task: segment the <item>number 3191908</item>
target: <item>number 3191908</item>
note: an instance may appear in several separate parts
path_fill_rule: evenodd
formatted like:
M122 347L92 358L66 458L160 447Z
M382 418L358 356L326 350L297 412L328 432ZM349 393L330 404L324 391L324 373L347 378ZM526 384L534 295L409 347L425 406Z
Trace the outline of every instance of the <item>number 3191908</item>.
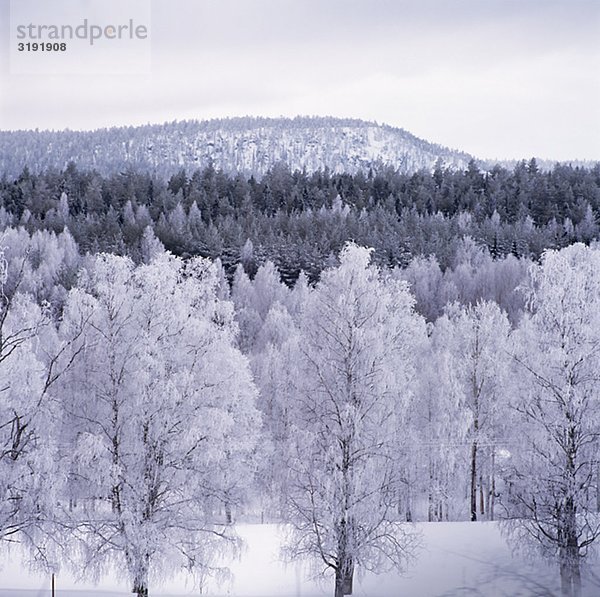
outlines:
M20 42L22 43L18 43L18 51L44 51L48 52L55 51L66 51L68 45L64 42L60 43L44 42L32 42L24 43Z

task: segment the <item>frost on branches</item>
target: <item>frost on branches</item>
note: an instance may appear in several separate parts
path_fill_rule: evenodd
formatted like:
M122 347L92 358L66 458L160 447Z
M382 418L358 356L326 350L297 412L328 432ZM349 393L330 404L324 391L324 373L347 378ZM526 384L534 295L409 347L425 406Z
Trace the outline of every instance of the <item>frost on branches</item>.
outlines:
M226 524L220 524L215 512L221 504L234 505L253 475L253 453L261 421L254 405L256 394L247 361L233 345L235 329L231 305L216 299L217 270L203 259L184 261L162 252L148 264L135 267L129 259L110 255L96 256L81 275L78 287L70 293L65 309L64 326L77 325L83 320L89 321L82 342L82 355L65 385L65 435L70 437L71 501L67 519L74 532L78 566L98 575L109 567L127 571L135 594L147 596L149 581L174 574L183 567L200 576L215 571L214 556L228 545L236 547L235 535Z
M504 434L503 424L506 418L510 358L507 350L510 327L506 314L494 302L482 301L466 308L452 302L446 309L446 314L437 320L433 337L440 367L434 374L441 391L434 419L445 419L445 438L454 437L454 444L462 448L467 461L469 496L469 517L472 522L482 518L494 519L494 505L496 490L496 460L499 440ZM448 412L453 413L452 419L447 420ZM453 447L447 444L446 450L452 451ZM444 406L443 400L450 402Z
M581 562L600 535L598 475L600 460L600 251L577 244L560 251L549 251L544 254L542 263L531 267L530 314L526 316L520 330L521 344L516 359L522 375L519 399L516 405L521 421L519 433L526 441L524 446L513 455L514 469L508 499L512 509L511 531L519 543L528 545L533 537L536 546L559 563L563 596L576 597L581 594Z
M61 485L57 440L55 432L59 418L55 388L57 382L72 362L63 359L66 348L71 346L68 341L61 343L47 308L38 306L30 295L20 292L25 268L24 260L9 262L4 251L0 249L0 540L23 541L39 548L34 555L44 563L45 553L39 547L43 542L42 537L49 529L55 513L55 506ZM75 338L80 330L73 328Z
M403 283L383 280L379 269L370 264L370 250L349 245L341 253L339 267L326 271L308 300L300 319L296 379L288 464L287 512L293 528L289 549L290 556L318 556L326 568L335 571L335 597L352 593L354 567L376 571L390 566L403 567L418 541L411 529L397 521L397 496L401 472L397 467L398 454L403 448L403 419L411 401L414 366L411 355L413 346L424 333L424 323L413 311L413 300Z

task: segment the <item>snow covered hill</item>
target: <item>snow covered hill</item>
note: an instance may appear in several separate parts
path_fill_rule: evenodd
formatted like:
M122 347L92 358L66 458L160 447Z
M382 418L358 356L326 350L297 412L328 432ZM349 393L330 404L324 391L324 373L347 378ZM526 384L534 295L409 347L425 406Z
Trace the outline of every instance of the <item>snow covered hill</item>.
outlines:
M50 167L62 169L71 161L84 168L94 168L105 174L130 166L168 176L183 167L192 170L212 163L216 169L260 176L276 163L285 162L292 169L315 171L327 168L332 171L353 173L373 167L388 166L410 173L421 169L432 170L438 158L452 168L465 168L472 156L419 139L405 130L362 120L313 117L281 118L276 119L247 117L218 120L173 122L157 125L104 129L88 132L62 131L0 131L0 172L18 176L25 164L34 172Z

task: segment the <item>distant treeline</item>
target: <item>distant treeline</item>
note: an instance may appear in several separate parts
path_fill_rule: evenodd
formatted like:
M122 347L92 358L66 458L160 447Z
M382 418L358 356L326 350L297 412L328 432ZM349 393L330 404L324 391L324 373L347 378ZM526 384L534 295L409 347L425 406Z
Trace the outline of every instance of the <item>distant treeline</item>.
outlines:
M588 168L557 164L551 171L542 171L534 160L520 162L511 170L498 166L483 172L473 161L465 171L455 171L438 164L434 171L405 174L389 169L352 174L291 172L283 163L275 166L260 180L239 175L229 175L210 167L192 172L181 171L167 180L131 169L105 177L94 171L81 171L72 162L63 170L48 170L36 175L25 169L15 180L4 175L0 181L0 228L23 225L30 233L42 229L60 232L68 228L83 252L114 252L139 260L143 233L149 225L168 250L179 256L199 255L221 260L229 273L241 262L251 276L261 264L270 259L277 267L286 283L292 283L303 269L313 281L334 258L348 240L375 248L374 261L384 266L404 266L416 255L434 255L443 269L451 263L462 239L469 236L486 247L494 258L511 254L536 259L544 249L564 247L578 241L589 243L598 238L600 205L600 164Z

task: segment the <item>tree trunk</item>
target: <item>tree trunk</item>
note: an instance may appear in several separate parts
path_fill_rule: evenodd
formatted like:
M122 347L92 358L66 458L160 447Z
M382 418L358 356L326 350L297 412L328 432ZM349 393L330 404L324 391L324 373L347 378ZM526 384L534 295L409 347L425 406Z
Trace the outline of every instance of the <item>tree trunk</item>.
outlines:
M561 585L561 592L563 597L581 597L581 578L579 557L572 553L572 550L564 547L561 551L560 571Z
M485 512L484 493L484 488L483 477L484 476L480 475L479 480L480 505L480 513L483 518L485 516Z
M137 569L133 584L132 594L133 593L137 595L137 597L148 597L148 582L149 560L149 555L144 555L141 560L137 562Z
M581 570L579 567L579 558L573 562L573 566L571 572L571 581L573 584L573 597L581 597Z
M470 489L470 509L471 521L477 521L477 443L475 440L472 445L471 454Z
M412 505L411 484L410 479L406 485L405 496L405 518L407 522L412 522ZM407 475L408 477L408 472Z
M412 494L411 490L412 486L411 472L408 466L405 472L406 476L406 480L402 485L404 488L404 514L406 522L412 522Z
M433 465L431 457L429 459L429 480L428 503L428 522L433 522L434 518L434 505L433 484L433 480L434 476L433 471Z
M567 545L566 552L571 588L571 593L573 597L580 597L581 593L580 560L576 515L576 510L572 498L567 499L567 522L568 526L566 534L567 536Z
M137 597L148 597L148 590L147 583L144 584L142 581L136 581L134 584L132 592L133 593L137 595Z
M577 522L577 505L574 492L577 485L576 472L577 450L575 443L576 432L573 426L569 426L569 449L567 453L567 460L565 469L568 491L564 501L564 508L560 531L562 538L562 545L560 550L561 564L561 583L563 594L567 589L569 597L580 597L581 593L580 560L579 540Z
M354 566L352 558L348 557L345 557L342 562L339 568L336 569L335 578L335 588L334 597L343 597L347 595L352 595L353 591L353 578Z
M340 569L336 569L335 576L335 586L334 597L344 597L344 579L342 573Z
M347 558L346 563L345 569L344 573L343 584L344 595L352 595L353 591L353 582L354 564L352 558Z
M599 465L596 469L596 509L600 514L600 467Z
M491 473L490 488L489 492L490 498L488 508L488 515L490 520L494 521L495 492L495 448L492 448L491 459Z
M579 557L573 561L571 575L573 591L573 597L581 597L581 578Z
M570 570L567 562L565 557L561 555L560 568L561 590L562 597L573 597L571 589L570 574Z

